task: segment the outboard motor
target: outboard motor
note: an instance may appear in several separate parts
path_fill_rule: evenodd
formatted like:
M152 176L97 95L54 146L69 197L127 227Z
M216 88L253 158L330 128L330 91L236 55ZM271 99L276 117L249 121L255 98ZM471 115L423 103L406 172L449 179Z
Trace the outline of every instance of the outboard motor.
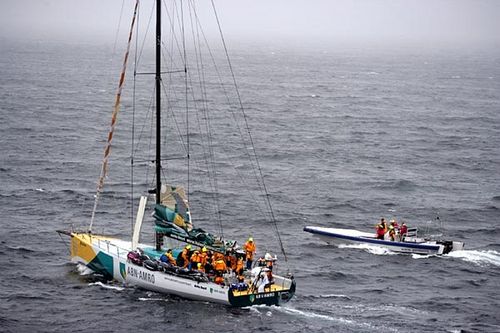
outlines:
M453 242L451 241L439 241L436 243L444 245L443 254L446 254L452 251L453 249Z

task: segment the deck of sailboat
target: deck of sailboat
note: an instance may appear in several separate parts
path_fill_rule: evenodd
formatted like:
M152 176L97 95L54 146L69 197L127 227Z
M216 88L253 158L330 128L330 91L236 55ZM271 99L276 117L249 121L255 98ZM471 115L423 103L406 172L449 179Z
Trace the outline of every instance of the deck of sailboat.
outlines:
M289 286L287 289L285 286L276 284L274 284L264 290L265 293L276 292L282 291L290 289ZM255 290L253 290L250 288L248 289L243 291L233 290L233 295L237 297L238 296L242 296L251 294L255 294L257 292L256 288Z

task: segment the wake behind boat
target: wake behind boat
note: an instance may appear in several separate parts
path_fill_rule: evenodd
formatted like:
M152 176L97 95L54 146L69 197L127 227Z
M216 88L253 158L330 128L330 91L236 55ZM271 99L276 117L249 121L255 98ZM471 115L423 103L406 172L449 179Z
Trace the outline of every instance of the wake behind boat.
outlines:
M455 251L462 250L464 246L463 242L452 241L448 240L432 240L421 237L418 237L416 228L408 230L407 234L400 239L391 240L386 237L385 239L378 239L375 233L364 232L352 229L331 228L312 226L306 226L303 230L312 234L331 245L350 244L367 244L384 248L394 252L402 253L427 255L436 254L440 255Z

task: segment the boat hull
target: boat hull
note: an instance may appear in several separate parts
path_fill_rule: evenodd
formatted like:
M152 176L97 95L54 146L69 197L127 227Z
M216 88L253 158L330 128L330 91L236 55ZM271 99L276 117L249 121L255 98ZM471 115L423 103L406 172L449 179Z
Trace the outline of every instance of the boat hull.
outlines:
M258 305L278 305L292 298L295 291L295 281L278 276L274 278L278 286L262 293L248 291L244 292L233 290L226 286L222 286L209 281L198 281L192 278L188 278L155 270L151 270L143 266L137 265L127 260L127 255L131 250L131 242L100 236L90 235L86 233L71 233L71 258L72 262L83 264L106 277L126 284L161 293L171 294L190 299L210 302L239 307Z
M309 226L305 226L304 231L311 233L329 244L335 245L346 244L365 244L384 248L394 252L403 253L428 255L439 254L445 254L451 251L462 250L464 245L462 242L440 241L430 241L422 239L411 239L408 241L394 241L378 239L372 234L350 229L328 228Z

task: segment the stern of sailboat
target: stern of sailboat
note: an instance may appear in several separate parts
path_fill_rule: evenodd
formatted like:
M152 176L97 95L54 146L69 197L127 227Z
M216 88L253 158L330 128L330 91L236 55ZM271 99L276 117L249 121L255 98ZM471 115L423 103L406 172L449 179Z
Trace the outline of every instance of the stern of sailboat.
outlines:
M251 288L247 290L241 291L234 289L230 290L228 294L230 305L238 307L243 307L257 305L265 305L269 306L274 305L279 305L288 301L295 295L296 283L294 279L282 278L284 280L279 284L274 284L264 290L264 292L258 292Z

